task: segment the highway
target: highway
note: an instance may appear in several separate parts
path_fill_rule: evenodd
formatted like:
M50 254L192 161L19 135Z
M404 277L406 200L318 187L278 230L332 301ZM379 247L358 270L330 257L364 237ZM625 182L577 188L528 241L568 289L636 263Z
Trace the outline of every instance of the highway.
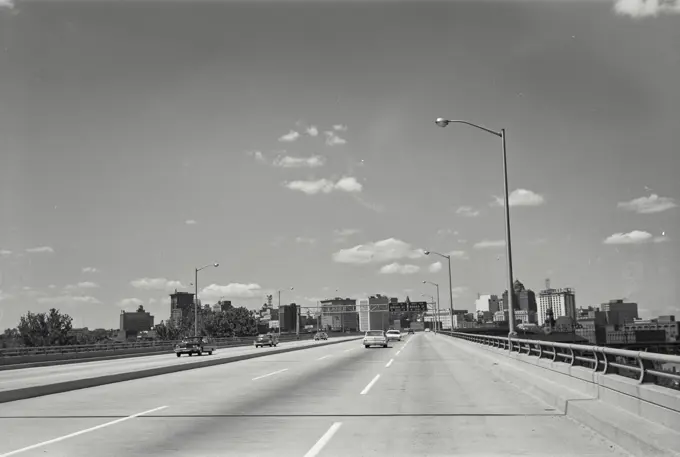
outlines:
M8 403L0 405L0 456L119 457L123 455L212 457L237 456L349 456L552 455L622 456L627 454L603 438L514 387L495 378L484 366L476 365L467 351L456 351L457 345L467 344L442 335L420 333L391 344L391 348L364 348L359 340L232 363Z

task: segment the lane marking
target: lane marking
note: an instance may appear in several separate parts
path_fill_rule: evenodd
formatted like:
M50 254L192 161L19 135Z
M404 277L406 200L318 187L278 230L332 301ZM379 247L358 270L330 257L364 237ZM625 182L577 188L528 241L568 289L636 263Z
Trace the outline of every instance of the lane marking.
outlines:
M333 356L330 354L328 355L323 356L316 360L322 360L324 359Z
M380 377L380 374L377 374L366 387L362 390L360 394L363 395L367 394L373 385L377 382Z
M385 366L386 368L390 366L393 363L394 359L390 359L388 363Z
M349 348L351 349L347 349L343 352L349 352L354 350L356 348Z
M397 352L395 356L398 356L400 354L401 350L397 351Z
M256 377L252 379L253 381L277 374L289 370L287 368L273 372L260 376ZM2 457L1 455L0 457Z
M135 414L86 429L50 440L39 443L0 455L0 457L7 457L11 456L58 442L97 430L106 427L132 419L140 416L158 411L169 407L167 406L163 406Z
M324 447L331 439L341 426L343 424L340 422L334 422L331 426L326 432L316 443L305 455L304 457L313 457L317 456Z

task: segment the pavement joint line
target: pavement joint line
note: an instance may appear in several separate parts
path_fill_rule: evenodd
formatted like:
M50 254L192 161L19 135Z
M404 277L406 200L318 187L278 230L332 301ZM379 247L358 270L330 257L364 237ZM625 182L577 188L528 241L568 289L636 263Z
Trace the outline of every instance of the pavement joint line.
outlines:
M253 378L252 381L253 381L267 377L280 373L284 372L288 370L288 368L283 368L285 369L278 370L264 375Z
M316 360L322 360L332 356L332 354L327 354L329 355L325 355L321 357L318 359Z
M305 455L304 457L316 457L331 439L341 426L343 422L334 422L326 432L315 444Z
M129 420L141 416L167 408L169 406L162 406L156 408L135 414L118 419L86 429L66 435L46 441L5 453L0 455L0 457L7 457L19 454L24 452L42 447L87 433L109 426Z
M380 374L379 374L375 376L369 383L360 393L360 395L366 395L374 384L377 382L380 377Z
M388 366L389 368L392 363L393 363L394 359L390 359L385 366L387 368Z
M401 350L401 349L398 351L397 351L395 356L398 356L400 354Z

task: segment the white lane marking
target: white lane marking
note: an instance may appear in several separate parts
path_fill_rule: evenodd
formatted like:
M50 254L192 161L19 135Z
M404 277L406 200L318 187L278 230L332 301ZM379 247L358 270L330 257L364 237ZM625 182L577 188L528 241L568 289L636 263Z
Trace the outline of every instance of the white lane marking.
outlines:
M256 377L252 379L253 381L256 380L270 376L283 372L289 370L287 368L273 372L260 376Z
M394 359L390 359L388 363L385 366L386 368L390 366L393 363Z
M50 440L39 443L0 455L0 457L7 457L28 451L71 438L122 422L147 414L167 408L169 406L163 406L135 414L86 429Z
M356 348L349 348L351 349L347 349L343 352L349 352L355 349Z
M332 356L332 354L327 355L323 356L316 360L322 360L324 359Z
M331 426L326 432L316 443L305 455L304 457L313 457L317 456L324 447L331 439L338 430L342 424L341 422L334 422Z
M397 351L397 352L395 356L398 356L400 354L401 350Z
M377 374L366 387L362 390L360 394L363 395L367 394L368 392L371 388L378 380L380 378L380 374Z

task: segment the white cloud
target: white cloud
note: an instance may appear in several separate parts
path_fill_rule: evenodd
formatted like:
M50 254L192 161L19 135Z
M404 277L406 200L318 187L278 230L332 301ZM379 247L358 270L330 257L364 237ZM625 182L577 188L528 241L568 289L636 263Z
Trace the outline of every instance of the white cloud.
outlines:
M274 160L273 165L284 168L299 168L303 167L314 168L323 166L325 163L325 158L321 156L314 156L306 158L302 157L283 156L278 158Z
M437 235L457 235L460 233L457 231L452 230L454 229L448 228L442 228L444 229L440 229L437 231Z
M120 300L117 304L119 307L124 308L129 308L134 307L135 309L140 306L144 304L143 300L142 300L138 298L127 298Z
M299 236L295 239L296 243L301 244L314 244L316 243L316 239Z
M56 285L52 284L51 284L47 287L50 289L55 289L56 287Z
M436 273L442 270L442 262L441 264L440 260L429 265L428 270L432 273Z
M326 145L330 146L343 145L347 143L348 142L344 139L340 137L332 131L327 131L325 132L324 132L326 136Z
M312 125L312 126L307 127L306 130L307 134L313 137L315 137L318 135L319 131L317 127Z
M309 195L312 195L320 193L329 193L335 190L349 192L359 192L362 190L362 186L354 177L345 177L334 183L327 179L322 179L314 181L294 181L284 184L288 189L300 191Z
M468 255L465 251L457 250L453 250L455 251L448 252L447 255L449 255L453 260L453 258L463 260L467 260L469 259Z
M544 197L530 190L522 189L516 189L509 194L510 207L523 206L539 206L545 203ZM504 206L504 199L500 197L496 196L490 206Z
M680 13L680 2L676 0L615 0L614 9L617 14L629 16L634 18L653 17L663 13Z
M460 297L462 295L467 292L468 288L464 286L456 286L458 287L454 287L450 290L452 290L453 297L456 298Z
M140 289L149 290L171 290L177 288L185 288L180 281L170 280L165 279L167 278L142 278L131 281L131 285L136 288Z
M360 233L360 230L356 229L336 229L334 232L335 235L341 237L346 237L354 235Z
M348 130L347 126L340 124L335 124L337 125L333 125L333 129L337 131L343 131L343 132Z
M461 206L456 210L456 214L467 217L476 217L480 215L480 211L476 210L469 206Z
M505 244L505 240L496 240L492 241L484 240L475 244L474 243L473 248L477 249L494 248L504 247L506 243Z
M197 224L197 221L192 219L189 219L185 221L185 224L188 225L193 225Z
M0 257L4 257L9 256L12 254L12 251L10 250L1 249L0 252Z
M411 245L395 238L389 238L377 242L358 245L351 248L340 250L333 254L333 261L340 263L358 264L379 263L404 259L415 259L424 257L424 251L421 249L413 249Z
M403 265L395 262L384 266L379 270L381 274L400 274L405 275L414 274L420 271L420 267L415 265L407 264Z
M253 283L247 284L235 283L231 283L227 285L222 285L212 284L206 287L199 292L199 298L204 302L208 302L212 301L217 302L221 297L230 298L249 298L260 297L265 295L259 284Z
M15 1L13 0L0 0L0 8L7 8L11 9L15 7Z
M291 130L290 131L290 132L280 137L279 140L281 142L292 142L296 140L300 137L300 135L297 131Z
M266 160L262 152L260 151L249 151L246 153L250 156L254 157L256 160L257 161L261 163L265 163L267 161Z
M616 233L608 237L604 240L604 244L616 245L625 244L638 244L645 243L652 240L652 234L645 231L634 230L628 233Z
M648 197L642 197L626 202L622 202L618 203L617 207L628 211L633 211L642 214L650 214L662 212L674 208L678 206L675 202L673 198L667 197L660 197L656 194L652 194Z
M83 296L61 295L63 296L43 297L37 299L38 303L59 306L78 304L101 304L101 301L94 297L90 296Z
M82 273L95 273L99 271L97 268L93 267L85 267L83 268L82 269Z
M52 247L46 246L42 246L40 247L30 248L26 249L26 252L31 253L54 253L54 249Z
M87 281L83 281L85 282L80 282L74 285L69 285L65 286L66 291L67 290L82 289L88 289L97 288L100 286L99 285L93 282Z
M664 235L660 236L654 237L653 242L656 243L660 243L668 241L669 239L667 236Z

